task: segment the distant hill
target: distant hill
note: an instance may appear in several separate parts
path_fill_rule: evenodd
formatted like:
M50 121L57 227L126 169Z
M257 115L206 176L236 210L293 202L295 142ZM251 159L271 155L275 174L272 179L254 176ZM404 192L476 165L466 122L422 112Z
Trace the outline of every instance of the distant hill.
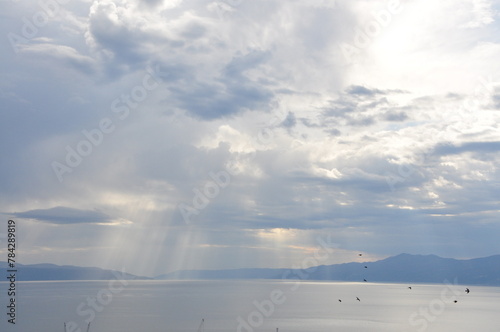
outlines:
M142 280L152 278L143 277L121 272L119 271L108 270L92 267L62 266L51 264L39 264L25 265L16 263L16 268L17 270L16 277L18 281L30 281L53 280L101 280L124 279L129 280L133 279ZM0 262L0 270L5 271L9 268L6 262ZM6 276L6 272L1 274Z
M374 262L358 263L349 263L312 267L304 270L252 268L223 270L182 270L158 276L154 279L285 279L322 280L349 281L361 281L365 279L369 282L393 282L416 283L442 283L446 280L452 282L456 279L459 284L500 286L500 255L466 260L443 258L433 255L419 255L402 254Z
M419 255L402 254L374 262L356 263L349 263L317 266L302 270L282 268L253 268L209 270L182 270L158 276L154 278L158 280L215 279L289 279L312 280L351 281L361 282L365 279L369 282L429 283L442 283L446 280L452 282L456 279L459 284L477 285L500 286L500 255L466 260L443 258L433 255ZM146 280L151 278L124 273L92 267L62 266L51 264L41 264L25 265L16 263L17 271L16 276L18 281L51 280L109 280L116 279L118 274L119 278L129 279ZM0 262L0 272L8 270L6 262Z

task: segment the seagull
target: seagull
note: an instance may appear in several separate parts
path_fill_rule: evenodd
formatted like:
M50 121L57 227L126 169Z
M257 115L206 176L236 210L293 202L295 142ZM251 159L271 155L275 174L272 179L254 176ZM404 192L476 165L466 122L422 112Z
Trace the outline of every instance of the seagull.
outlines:
M465 291L467 293L467 295L470 291L467 287Z
M359 297L356 297L357 300L360 301Z

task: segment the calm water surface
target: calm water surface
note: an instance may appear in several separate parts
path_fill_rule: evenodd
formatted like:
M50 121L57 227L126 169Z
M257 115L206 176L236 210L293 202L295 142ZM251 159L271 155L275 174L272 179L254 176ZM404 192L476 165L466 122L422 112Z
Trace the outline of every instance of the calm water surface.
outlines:
M302 332L337 331L344 332L359 331L382 332L427 331L500 332L500 287L470 287L470 294L464 294L465 287L458 285L415 285L397 284L273 281L127 281L123 286L118 279L112 283L104 281L34 282L18 282L16 325L9 324L5 309L7 304L6 283L0 283L2 314L0 331L39 332L64 332L63 323L67 322L67 332L86 332L87 321L91 321L90 332L166 332L197 331L203 317L205 321L203 331L231 331L250 332L257 331Z

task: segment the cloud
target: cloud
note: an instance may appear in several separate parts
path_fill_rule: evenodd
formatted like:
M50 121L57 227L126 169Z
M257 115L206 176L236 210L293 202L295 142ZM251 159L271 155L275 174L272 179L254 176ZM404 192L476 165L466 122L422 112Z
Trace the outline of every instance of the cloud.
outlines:
M137 67L145 64L148 57L148 53L152 51L152 43L157 42L169 42L168 38L163 37L156 32L147 21L146 17L142 15L140 11L136 11L136 15L133 15L134 5L127 6L125 2L99 1L95 1L90 9L88 31L86 35L87 43L111 62L117 63L115 66L123 65Z
M350 85L335 99L329 101L329 105L324 108L322 122L323 126L328 127L330 123L335 123L338 125L357 127L369 127L377 124L381 121L402 122L409 120L408 112L397 111L398 108L404 108L404 106L394 101L402 94L408 93L398 89L376 89L355 85ZM308 126L312 125L311 121L306 119L302 122Z
M57 61L60 61L86 74L92 74L96 72L96 68L95 67L96 63L94 59L88 56L82 55L76 50L74 48L62 45L53 44L46 42L42 42L34 44L27 45L20 48L21 52L37 56L37 59L51 57Z
M459 145L451 144L442 144L438 145L435 149L435 153L439 155L448 155L459 154L467 152L488 153L496 153L500 151L500 141L496 141L492 142L465 142Z
M286 118L285 119L280 125L286 128L290 128L294 127L297 123L296 117L295 116L293 112L289 112Z
M490 24L494 22L494 18L497 12L492 8L493 2L489 0L472 0L472 19L463 26L469 28L477 28L481 26Z
M399 122L408 120L409 118L407 114L408 113L403 112L389 111L390 112L386 112L382 117L384 120L389 121Z
M377 94L381 94L384 93L380 90L376 89L370 89L363 86L360 86L354 85L347 88L346 91L349 94L360 96L372 96Z
M101 212L93 210L84 210L59 206L47 209L39 209L20 212L12 213L13 217L19 218L34 219L45 223L56 224L80 224L82 223L99 224L111 223L112 221L109 216Z
M238 2L97 0L68 3L15 52L5 38L0 100L4 106L0 145L5 156L0 163L2 213L22 219L32 227L23 242L33 261L41 259L36 250L44 246L44 260L64 264L73 259L73 252L84 248L86 264L118 269L124 265L140 275L156 269L194 268L241 267L245 262L265 266L294 264L290 245L313 248L318 235L331 234L344 250L367 250L378 255L425 251L448 256L489 254L498 247L496 239L478 236L499 233L494 213L498 188L498 93L497 88L500 48L494 3L485 1L408 1L349 64L338 45L354 42L355 33L374 23L374 14L387 8L388 1L244 1ZM42 8L18 1L7 8L1 29L22 35L24 17L29 19ZM80 146L81 161L59 181L51 166L53 162L66 163ZM185 224L177 206L196 202L201 205L191 224ZM228 185L215 187L214 175L227 170L229 165L236 165ZM104 119L112 122L114 129L97 140L96 131ZM459 244L468 234L475 234L466 248ZM92 152L83 148L93 132ZM56 224L71 224L75 227L52 227ZM274 233L273 228L292 230Z
M270 55L257 51L250 51L249 53L235 58L225 67L222 75L214 81L208 82L197 82L190 81L182 85L178 84L170 89L179 107L194 116L202 119L209 120L221 117L231 116L246 110L269 111L269 105L273 98L273 94L271 90L248 78L244 72L255 69Z

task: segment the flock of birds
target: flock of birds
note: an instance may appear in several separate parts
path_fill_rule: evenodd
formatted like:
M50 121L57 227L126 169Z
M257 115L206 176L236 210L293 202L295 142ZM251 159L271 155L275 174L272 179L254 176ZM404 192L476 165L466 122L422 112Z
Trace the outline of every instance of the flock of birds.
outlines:
M470 292L469 288L466 288L465 291L466 294L469 294ZM356 296L356 300L360 302L361 302L361 299L360 298ZM367 279L365 278L362 279L364 280L362 281L367 282ZM410 290L413 288L410 286L408 286L408 289ZM369 267L365 265L364 264L364 268L366 269ZM455 300L452 302L456 303L459 301ZM338 299L339 302L342 302L342 299ZM358 256L362 256L361 252L359 255L358 253Z
M199 325L198 332L199 332L203 331L204 321L206 320L202 319L201 322L200 327ZM469 294L470 292L469 288L466 288L465 291L466 294ZM361 299L357 296L356 295L356 300L361 303ZM87 327L87 332L89 332L90 328L90 322ZM66 323L64 323L64 331L66 332ZM363 282L367 282L367 278L363 278ZM369 267L366 265L364 265L364 269L366 269ZM410 290L413 288L410 286L408 286L408 289ZM456 303L459 301L455 300L452 302ZM339 302L342 302L342 299L338 299ZM358 256L362 256L361 252ZM278 332L278 328L276 328L276 332Z

